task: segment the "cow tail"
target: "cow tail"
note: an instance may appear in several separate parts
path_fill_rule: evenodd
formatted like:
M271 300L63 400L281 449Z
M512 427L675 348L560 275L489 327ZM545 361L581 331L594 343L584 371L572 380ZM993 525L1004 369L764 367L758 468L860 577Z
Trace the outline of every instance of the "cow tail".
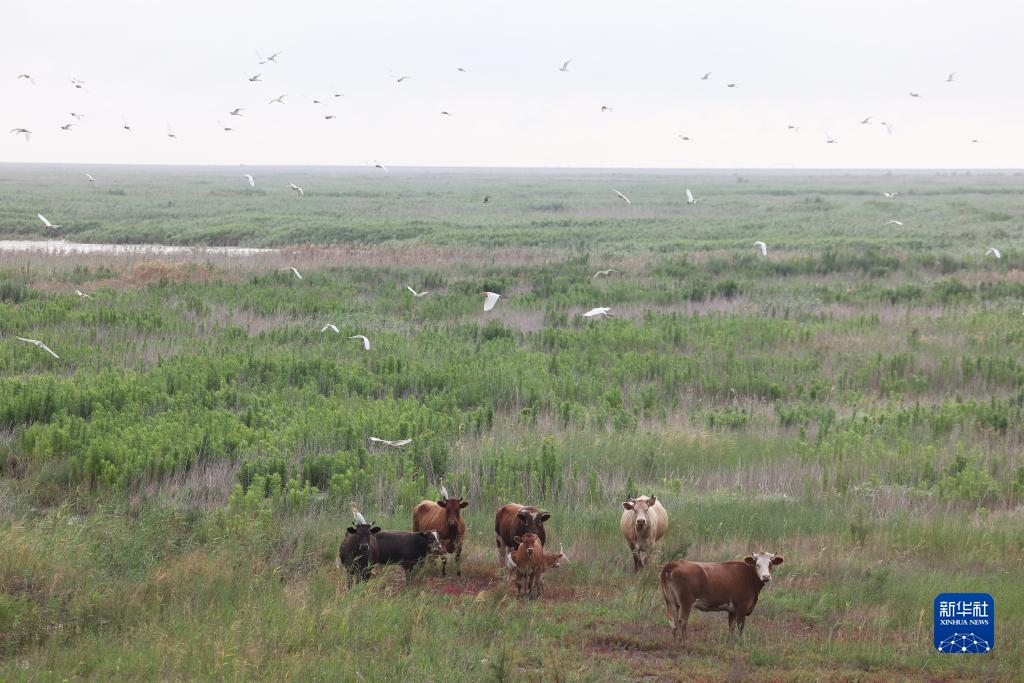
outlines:
M679 618L680 606L680 600L675 588L674 584L671 580L672 568L667 564L662 568L660 580L663 595L670 613L669 621L671 626L675 629Z

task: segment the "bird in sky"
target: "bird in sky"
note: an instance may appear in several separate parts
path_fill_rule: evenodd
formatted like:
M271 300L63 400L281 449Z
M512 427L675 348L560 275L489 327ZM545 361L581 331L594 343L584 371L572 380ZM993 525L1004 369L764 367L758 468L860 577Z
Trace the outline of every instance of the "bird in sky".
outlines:
M295 183L290 183L287 187L291 189L301 196L304 196L304 191L301 187L294 184Z
M276 60L279 55L282 54L282 51L278 51L267 57L258 62L261 65L266 64L270 62L277 63Z
M412 439L389 440L371 436L369 440L374 443L394 448L401 448L411 443Z
M249 184L250 188L254 188L255 187L255 183L254 178L251 174L244 174L243 177L246 178Z
M490 195L485 195L482 200L481 203L485 204L490 202Z
M614 110L610 107L602 105L600 110L602 113L609 112L613 111Z
M70 123L70 122L60 126L60 129L66 131L70 131L74 125L77 125L74 123Z
M921 96L920 94L913 91L910 91L909 95L913 98L920 98Z
M443 478L439 480L439 491L442 500L448 500L449 496L448 492L443 482Z
M370 349L370 341L366 336L362 335L354 335L347 338L350 339L356 339L361 340L364 350L369 351Z
M122 117L122 128L127 131L130 132L132 131L132 128L124 117Z
M736 88L739 86L735 83L729 83L728 85L727 83L727 88Z
M610 311L612 310L608 307L596 307L582 314L584 318L593 319L604 317L613 317Z
M690 189L686 188L687 205L692 205L696 204L700 200L694 197Z
M235 129L232 127L226 125L222 122L218 120L217 122L218 126L222 128L224 132L233 132Z
M328 323L323 326L320 331L322 333L326 332L329 329L338 334L340 334L338 327L332 323Z
M314 98L312 101L313 104L322 106L326 106L326 103L320 100L321 99Z
M83 80L74 77L71 78L71 82L76 89L83 89L85 84Z
M886 225L890 225L903 226L904 224L903 222L893 219L891 219L886 222Z
M761 241L755 241L754 246L758 247L762 255L763 256L767 256L767 246L765 242Z
M483 308L485 312L491 311L495 306L498 301L501 297L501 295L496 293L487 291L483 293L485 300Z
M92 175L88 173L84 173L84 175L87 179L89 183L95 183L95 179Z
M457 67L457 71L463 73L467 73L467 71L465 68L461 67Z
M350 503L350 510L353 516L354 522L358 525L366 525L367 523L366 519L358 509L355 503Z
M382 170L386 172L384 173L389 173L389 172L386 166L379 162L375 162L374 164L375 168L381 169Z
M27 143L29 140L33 132L25 128L15 128L10 130L10 134L11 133L18 135L24 135Z
M403 76L396 78L396 83L401 83L405 80L406 80L412 77L409 76Z
M322 117L326 120L332 120L336 118L336 116L332 114L326 114Z
M276 98L272 99L268 102L268 104L279 103L283 104L284 102L284 98L287 96L284 94Z
M407 285L406 288L409 292L411 292L414 297L420 298L430 293L430 291L426 291L418 292L410 286Z
M631 204L631 200L625 195L619 191L617 190L613 190L617 196L621 199L627 204Z
M79 121L87 115L75 112L71 112L68 114L77 120L75 121Z
M860 124L864 125L866 124L870 124L872 116L869 116L864 118L864 119L860 121Z
M979 139L973 138L969 141L972 143L979 143L980 141Z
M16 79L25 79L29 81L34 86L36 82L35 79L30 75L26 73L22 73L17 76Z
M452 115L450 112L446 111L441 111L440 114L442 115L451 117Z
M303 277L295 267L290 267L289 270L294 274L297 279L303 279Z
M62 225L53 224L43 215L41 213L37 213L38 218L42 221L46 228L53 229L59 229L63 227Z
M992 255L996 257L996 259L1001 259L1001 254L1000 250L994 247L990 247L986 252L986 256Z
M707 72L698 80L709 80L712 72Z
M56 358L59 359L61 358L54 352L44 343L42 341L31 339L26 338L16 337L16 339L28 343L32 344L44 350L49 353Z
M342 94L338 89L332 87L332 93L334 98L339 98L343 96L343 92Z
M75 291L76 295L80 297L81 298L93 299L95 298L88 294L76 289Z
M826 144L838 144L838 140L834 139L830 134L826 132L825 134L826 138Z
M787 129L794 132L798 132L800 127L792 124L787 124Z
M620 272L613 268L597 271L592 277L593 280L599 277L605 277L609 276L613 273L617 273Z
M568 72L569 70L568 68L570 63L574 60L570 59L564 62L560 68L559 71L564 72Z
M261 82L261 73L258 73L248 78L249 82Z
M176 139L178 137L177 136L173 130L173 129L168 123L167 130L167 137L172 139Z
M951 72L948 76L945 82L950 83L954 82L956 80L955 77L957 72Z
M894 198L898 196L902 193L896 192L883 192L882 195L887 198Z
M681 134L677 134L678 138L684 141L691 141L693 140L689 137L685 135Z
M885 127L888 134L892 136L892 131L893 127L891 123L885 121L881 121L880 124Z
M241 113L246 110L243 108L235 108L229 112L229 115L236 116L243 116L245 115Z

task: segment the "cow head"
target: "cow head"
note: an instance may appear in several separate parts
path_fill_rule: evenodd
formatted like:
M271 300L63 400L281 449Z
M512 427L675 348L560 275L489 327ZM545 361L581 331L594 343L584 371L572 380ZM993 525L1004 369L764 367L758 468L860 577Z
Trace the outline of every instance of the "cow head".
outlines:
M543 530L543 523L549 519L551 515L545 511L530 512L525 506L517 512L515 530L517 536L524 536L528 534L532 534L539 535ZM514 537L514 542L518 544Z
M461 509L465 508L469 505L469 501L465 501L460 498L445 498L447 499L437 500L437 504L445 510L445 527L448 532L448 537L454 537L458 532L459 522L461 518Z
M767 584L772 578L770 572L772 566L782 564L784 560L783 556L772 553L759 552L744 557L744 562L753 568L757 577L763 584Z
M436 531L433 530L429 531L419 532L419 534L428 544L428 555L435 556L440 556L445 554L445 550L441 543L438 535Z
M512 539L515 543L525 548L526 556L531 559L535 553L542 553L543 547L537 534L533 533L527 533L520 536L516 536Z
M369 550L371 536L380 532L382 528L366 524L358 524L353 527L346 528L347 533L356 536L357 551L365 558Z
M642 496L628 500L622 503L622 507L626 510L632 510L635 514L635 525L638 532L644 532L648 527L648 511L657 501L656 497L652 495L649 497Z

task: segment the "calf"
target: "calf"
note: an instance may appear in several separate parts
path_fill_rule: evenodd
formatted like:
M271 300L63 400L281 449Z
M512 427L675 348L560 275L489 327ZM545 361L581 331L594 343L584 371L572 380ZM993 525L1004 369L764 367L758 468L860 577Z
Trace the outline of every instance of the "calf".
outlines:
M465 531L465 524L461 516L461 510L468 506L470 502L457 498L447 498L437 501L423 500L413 510L413 532L424 532L435 531L445 553L454 553L454 560L456 567L456 575L461 574L460 558ZM442 561L442 575L446 574L447 560L447 555L444 555Z
M635 572L643 569L646 563L639 553L643 552L649 557L655 550L656 543L664 534L668 525L667 512L654 495L636 497L622 503L623 511L620 521L620 529L628 544L632 554Z
M347 574L347 583L350 587L353 583L369 579L372 565L378 562L378 539L381 529L366 523L347 528L346 535L339 547L336 566L345 567Z
M507 568L507 557L511 551L517 549L519 544L515 539L529 533L537 535L542 545L547 542L543 523L550 518L550 513L543 511L536 507L510 503L496 510L495 530L498 555L499 573Z
M661 586L674 639L681 638L685 644L687 622L692 607L706 612L713 611L727 611L730 635L738 625L740 638L743 633L745 620L752 612L762 588L771 581L770 567L783 563L783 557L772 553L759 552L744 558L743 562L737 561L714 563L680 560L668 563L661 570Z
M382 565L391 564L400 564L405 572L407 585L410 581L412 573L428 556L443 556L444 550L435 531L408 532L396 531L384 531L376 534L377 552L377 562Z
M543 577L549 569L559 568L561 563L566 557L564 550L560 544L559 553L543 553L544 565L544 573L541 574L539 581L539 594L543 596L544 590L544 584Z
M518 598L527 593L531 599L539 596L542 589L541 584L541 578L546 567L542 544L538 535L534 533L527 533L522 536L516 536L514 540L518 547L507 555L507 566L514 579Z

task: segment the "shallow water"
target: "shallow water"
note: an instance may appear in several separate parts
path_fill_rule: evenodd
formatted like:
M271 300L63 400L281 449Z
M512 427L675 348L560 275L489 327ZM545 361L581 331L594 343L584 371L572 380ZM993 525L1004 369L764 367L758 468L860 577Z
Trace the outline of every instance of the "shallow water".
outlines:
M29 252L55 254L143 254L166 255L230 255L245 256L277 253L276 249L247 248L243 247L180 246L151 244L79 243L60 240L0 240L0 253L9 252Z

